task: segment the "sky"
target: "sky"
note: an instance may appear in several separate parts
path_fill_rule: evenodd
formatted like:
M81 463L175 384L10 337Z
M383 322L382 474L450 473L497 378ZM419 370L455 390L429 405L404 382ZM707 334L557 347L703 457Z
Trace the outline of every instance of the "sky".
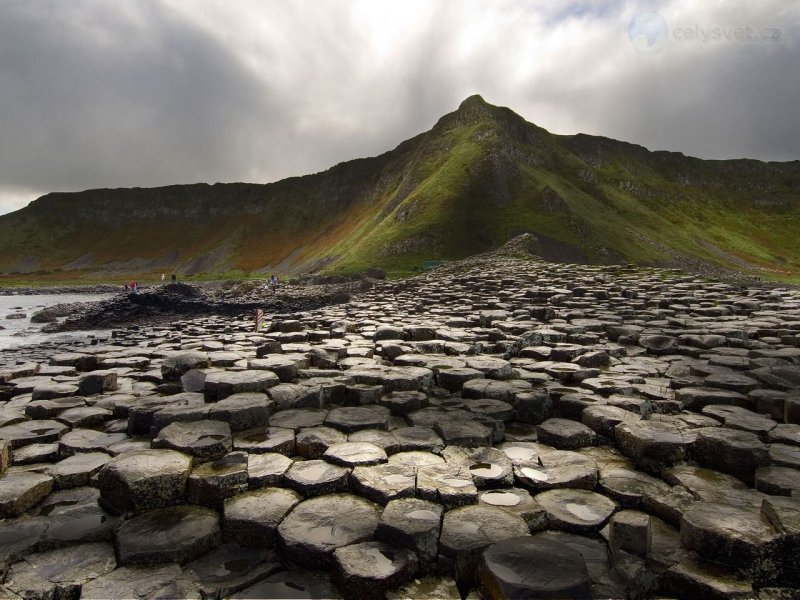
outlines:
M497 0L1 0L0 5L0 215L20 208L44 193L106 187L144 187L193 182L265 182L320 171L342 161L382 153L430 127L465 98L478 92L490 103L509 107L529 120L557 134L590 133L705 158L800 159L800 2L789 0L621 0L615 1Z

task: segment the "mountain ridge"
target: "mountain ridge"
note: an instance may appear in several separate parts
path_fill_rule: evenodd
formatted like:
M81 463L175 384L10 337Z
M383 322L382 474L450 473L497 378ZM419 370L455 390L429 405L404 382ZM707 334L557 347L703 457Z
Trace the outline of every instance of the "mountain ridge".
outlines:
M124 188L48 193L17 212L0 216L0 272L9 277L71 278L153 274L167 269L187 274L230 275L308 271L349 272L376 266L400 273L419 268L424 261L456 259L497 247L518 233L532 232L540 238L544 257L572 262L631 262L648 265L680 265L681 258L790 280L800 274L800 161L770 162L741 159L707 161L673 152L655 151L602 136L553 134L504 107L493 106L476 95L463 100L458 109L441 117L432 128L377 156L338 163L325 171L266 184L232 183L171 185L157 188Z

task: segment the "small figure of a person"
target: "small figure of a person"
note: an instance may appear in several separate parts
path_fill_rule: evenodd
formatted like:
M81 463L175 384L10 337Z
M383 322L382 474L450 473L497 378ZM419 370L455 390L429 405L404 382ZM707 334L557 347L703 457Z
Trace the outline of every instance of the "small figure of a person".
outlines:
M163 272L161 275L161 282L163 283L165 280L165 275Z
M176 283L177 279L176 274L174 273L172 273L171 277L172 283Z
M124 285L124 290L125 292L129 291L129 286L126 282Z

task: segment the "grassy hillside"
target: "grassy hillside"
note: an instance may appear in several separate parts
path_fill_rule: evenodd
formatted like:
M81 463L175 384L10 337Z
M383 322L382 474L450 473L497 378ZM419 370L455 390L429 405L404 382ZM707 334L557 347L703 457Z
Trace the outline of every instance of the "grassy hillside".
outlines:
M15 213L0 217L0 270L6 279L69 279L144 276L176 269L179 273L218 276L313 270L351 272L377 266L399 273L410 272L427 260L455 259L498 246L511 237L525 231L538 235L545 258L570 262L622 262L689 265L700 261L788 281L800 277L800 162L706 161L599 137L554 135L526 121L508 109L489 105L475 95L425 133L378 157L343 163L321 173L266 185L244 184L196 185L146 189L95 190L71 194L48 194Z

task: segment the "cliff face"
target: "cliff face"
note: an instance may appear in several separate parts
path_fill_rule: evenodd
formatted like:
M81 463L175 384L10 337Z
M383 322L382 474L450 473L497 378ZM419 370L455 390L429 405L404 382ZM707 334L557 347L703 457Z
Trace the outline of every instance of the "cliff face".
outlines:
M536 233L546 258L576 262L631 262L656 265L704 261L780 277L797 277L800 266L800 162L766 163L751 160L705 161L675 153L651 152L640 146L588 135L557 136L524 120L509 109L493 106L474 95L430 129L380 156L341 163L324 172L265 185L251 184L180 185L157 188L108 189L47 194L16 213L0 216L0 272L48 278L142 275L166 270L190 273L294 272L304 270L354 271L373 266L406 272L428 260L455 259L489 249L524 231Z

